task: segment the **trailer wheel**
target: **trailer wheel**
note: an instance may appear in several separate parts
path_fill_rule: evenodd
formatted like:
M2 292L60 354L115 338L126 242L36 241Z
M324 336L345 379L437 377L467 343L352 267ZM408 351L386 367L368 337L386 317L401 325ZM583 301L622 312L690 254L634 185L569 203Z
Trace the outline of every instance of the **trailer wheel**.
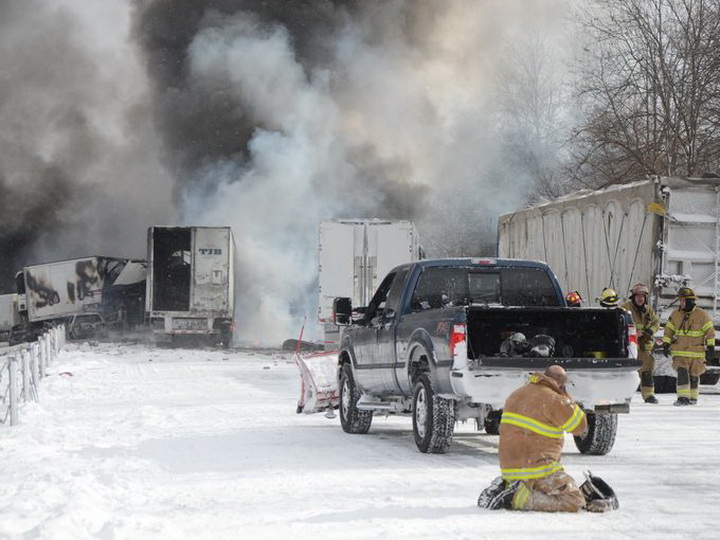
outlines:
M445 453L448 449L453 435L455 419L454 403L452 399L442 398L435 393L428 373L422 373L418 377L414 387L413 396L413 432L415 441L419 450L424 453Z
M597 414L591 411L587 411L588 430L580 436L575 436L574 439L577 449L583 454L592 455L605 455L610 452L614 444L616 436L618 421L617 414Z
M348 364L344 364L341 368L339 386L340 416L341 426L346 433L359 434L363 434L367 433L371 425L374 412L361 410L357 409L357 403L362 394L355 384L351 369Z

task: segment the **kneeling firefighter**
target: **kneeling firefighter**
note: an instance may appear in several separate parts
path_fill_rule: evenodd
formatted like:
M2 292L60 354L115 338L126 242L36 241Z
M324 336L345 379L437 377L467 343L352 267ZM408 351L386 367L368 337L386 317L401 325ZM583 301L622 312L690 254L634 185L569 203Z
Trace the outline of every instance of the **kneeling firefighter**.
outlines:
M597 477L588 476L588 480L579 488L572 477L565 472L560 460L566 431L579 436L587 429L587 419L582 409L572 401L565 389L567 378L565 370L558 364L547 368L544 373L536 373L531 376L528 383L513 392L508 398L504 406L500 428L499 455L501 474L479 495L478 504L481 508L555 512L576 512L583 508L597 512L618 508L617 499L611 488Z
M646 403L657 404L658 401L654 394L654 384L653 373L655 361L652 354L653 346L653 337L660 324L659 318L654 310L647 303L649 289L642 283L637 283L631 288L629 301L620 307L630 313L639 336L638 341L638 359L642 361L642 365L639 370L642 398Z

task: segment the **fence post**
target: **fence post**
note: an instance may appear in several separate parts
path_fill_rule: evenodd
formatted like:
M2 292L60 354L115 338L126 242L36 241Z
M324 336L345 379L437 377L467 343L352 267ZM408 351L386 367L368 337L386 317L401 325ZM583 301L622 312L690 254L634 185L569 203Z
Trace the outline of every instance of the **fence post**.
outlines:
M10 425L12 426L17 425L19 421L18 414L18 392L17 369L17 360L14 354L8 357L9 383L9 397L10 419Z
M38 388L39 378L39 365L37 355L37 346L32 343L28 349L30 355L32 376L33 378L33 383L37 389Z
M41 345L44 351L44 356L46 360L46 368L52 366L52 358L50 353L49 340L49 334L45 333L41 338Z
M50 333L50 341L51 351L53 358L53 362L57 358L58 352L58 341L57 337L58 335L58 331L57 327L53 327Z
M34 344L37 348L39 367L39 371L40 379L44 378L46 374L46 362L45 353L43 349L41 340L37 340Z
M30 384L30 374L28 358L25 350L20 350L21 368L23 388L23 401L25 402L29 401L31 397Z

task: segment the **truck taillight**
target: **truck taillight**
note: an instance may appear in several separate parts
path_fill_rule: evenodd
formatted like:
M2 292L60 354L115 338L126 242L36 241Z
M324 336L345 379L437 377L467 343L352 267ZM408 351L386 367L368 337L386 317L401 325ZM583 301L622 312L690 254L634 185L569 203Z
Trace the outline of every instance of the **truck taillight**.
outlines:
M628 350L631 357L637 358L638 348L638 340L637 331L635 325L631 323L627 323L628 337Z
M637 344L637 332L636 328L634 324L628 324L628 343L632 343Z
M466 336L466 324L454 324L450 333L449 340L449 345L451 357L455 355L455 350L457 345L465 342Z

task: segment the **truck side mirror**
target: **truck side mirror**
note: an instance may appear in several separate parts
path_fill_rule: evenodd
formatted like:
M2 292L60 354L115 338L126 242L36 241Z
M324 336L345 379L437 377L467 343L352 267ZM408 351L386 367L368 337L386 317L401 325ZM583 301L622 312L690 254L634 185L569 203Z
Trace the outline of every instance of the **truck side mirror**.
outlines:
M333 301L333 323L340 326L350 325L352 320L352 299L348 297L336 297Z

